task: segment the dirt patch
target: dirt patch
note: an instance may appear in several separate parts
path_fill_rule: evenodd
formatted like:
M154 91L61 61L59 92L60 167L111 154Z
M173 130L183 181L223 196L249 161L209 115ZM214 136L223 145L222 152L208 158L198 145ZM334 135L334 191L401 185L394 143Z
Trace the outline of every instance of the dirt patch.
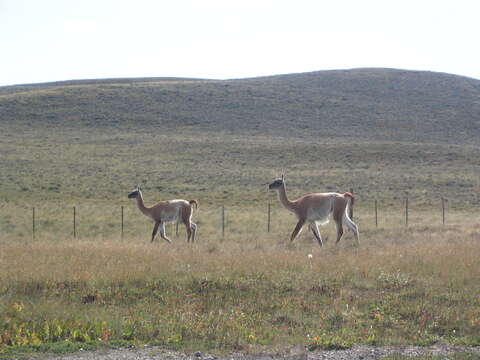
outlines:
M364 345L355 345L351 348L342 350L307 351L297 348L294 349L287 354L271 354L267 353L254 355L250 354L233 353L228 355L217 356L209 354L203 354L199 352L188 354L166 350L159 347L149 347L138 349L126 349L90 352L80 352L60 357L47 357L47 359L54 360L322 360L326 359L331 360L347 360L356 359L360 360L379 359L386 356L399 355L414 357L419 356L439 356L448 355L457 352L466 352L478 354L480 358L480 347L474 347L456 346L443 343L437 343L429 347L411 346L383 347L375 347Z

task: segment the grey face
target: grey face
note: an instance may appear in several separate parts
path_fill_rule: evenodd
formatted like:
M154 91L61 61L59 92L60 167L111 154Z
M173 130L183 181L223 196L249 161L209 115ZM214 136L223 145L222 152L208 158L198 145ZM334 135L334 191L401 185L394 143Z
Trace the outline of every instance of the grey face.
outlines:
M272 190L272 189L274 190L280 188L283 184L283 179L276 179L275 181L270 184L269 185L269 189Z
M140 190L141 189L137 189L135 190L128 195L129 200L130 199L133 198L137 198L139 196Z

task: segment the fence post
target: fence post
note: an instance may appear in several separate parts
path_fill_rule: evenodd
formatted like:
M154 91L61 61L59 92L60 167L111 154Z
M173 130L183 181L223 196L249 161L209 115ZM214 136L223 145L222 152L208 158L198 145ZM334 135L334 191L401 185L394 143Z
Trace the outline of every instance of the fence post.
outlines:
M374 202L375 206L375 224L378 229L378 215L377 204L377 200L376 198Z
M271 214L271 205L272 204L268 203L268 208L267 225L267 230L268 234L270 232L270 228Z
M445 200L442 196L441 203L442 201L442 224L445 225Z
M73 210L73 236L75 240L76 237L76 208L74 205Z
M221 218L222 234L222 239L224 238L225 230L225 214L224 205L222 205L221 210Z
M124 206L121 206L121 240L123 240L124 236Z
M33 207L32 210L32 237L34 241L35 239L35 207Z
M408 202L408 196L406 197L405 206L405 223L408 228L408 209L409 211Z

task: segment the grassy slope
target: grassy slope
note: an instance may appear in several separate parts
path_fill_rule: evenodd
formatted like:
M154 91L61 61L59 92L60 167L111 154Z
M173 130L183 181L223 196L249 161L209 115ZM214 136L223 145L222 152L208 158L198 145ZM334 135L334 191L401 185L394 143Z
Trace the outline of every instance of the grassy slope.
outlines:
M259 186L285 170L294 196L306 191L345 190L351 187L364 199L403 197L406 190L423 202L443 195L471 205L479 203L479 149L477 140L480 135L480 81L444 74L376 69L346 71L332 71L252 79L220 81L169 79L138 79L72 82L0 88L1 196L12 202L15 197L21 201L58 198L75 201L90 198L118 201L134 183L143 183L153 199L175 196L196 197L207 203L265 202L267 196Z
M446 74L378 69L363 69L346 71L330 71L240 80L214 81L162 79L150 79L70 82L31 86L5 87L0 89L2 123L43 127L48 126L76 129L84 127L129 130L154 128L160 131L174 130L178 132L190 129L194 132L222 132L237 135L264 135L331 138L353 137L363 140L467 143L474 144L480 133L480 81Z

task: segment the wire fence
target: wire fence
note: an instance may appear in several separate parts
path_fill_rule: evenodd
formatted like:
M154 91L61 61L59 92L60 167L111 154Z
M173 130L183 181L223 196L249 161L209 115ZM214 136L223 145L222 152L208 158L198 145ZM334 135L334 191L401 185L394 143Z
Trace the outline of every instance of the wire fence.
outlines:
M231 207L231 213L228 207L222 205L215 210L212 206L202 220L202 226L209 222L211 227L219 229L222 240L229 231L240 231L244 229L272 233L275 222L277 229L285 224L279 224L279 215L274 213L274 208L271 203L267 203L264 210L259 209L249 218L244 219L245 224L240 224L238 217L238 208ZM74 239L79 237L79 228L82 224L78 205L70 208L57 210L56 215L44 207L35 207L31 208L31 225L30 230L24 225L20 236L35 239L40 231L53 228L55 222L62 222L62 229L57 231L68 231ZM100 231L101 221L106 222L107 229L105 233L119 233L121 240L126 236L126 229L134 227L131 222L127 223L124 205L112 211L107 221L99 216L86 217L93 212L91 207L84 209L86 213L82 220L90 225L90 232ZM381 207L381 201L374 199L369 207L363 202L361 209L357 209L355 214L351 211L350 216L356 221L357 217L361 218L363 226L367 221L371 227L378 228L382 219L388 222L387 218L392 216L390 206ZM402 199L397 199L396 218L397 223L403 218L401 226L409 227L413 221L412 212L418 215L412 207L411 201L406 197ZM435 214L435 224L445 226L447 222L447 200L443 197L437 200L434 207L430 207L429 212ZM0 235L8 235L11 231L11 220L0 222ZM171 225L170 231L178 237L179 227L178 222ZM280 206L277 202L275 212L280 210ZM251 225L253 217L256 225ZM131 215L137 219L139 214ZM397 214L403 207L402 214ZM11 217L11 215L0 216L1 217ZM101 209L99 213L106 213ZM197 213L193 219L196 221ZM25 214L22 220L26 220ZM70 232L66 228L70 227Z

